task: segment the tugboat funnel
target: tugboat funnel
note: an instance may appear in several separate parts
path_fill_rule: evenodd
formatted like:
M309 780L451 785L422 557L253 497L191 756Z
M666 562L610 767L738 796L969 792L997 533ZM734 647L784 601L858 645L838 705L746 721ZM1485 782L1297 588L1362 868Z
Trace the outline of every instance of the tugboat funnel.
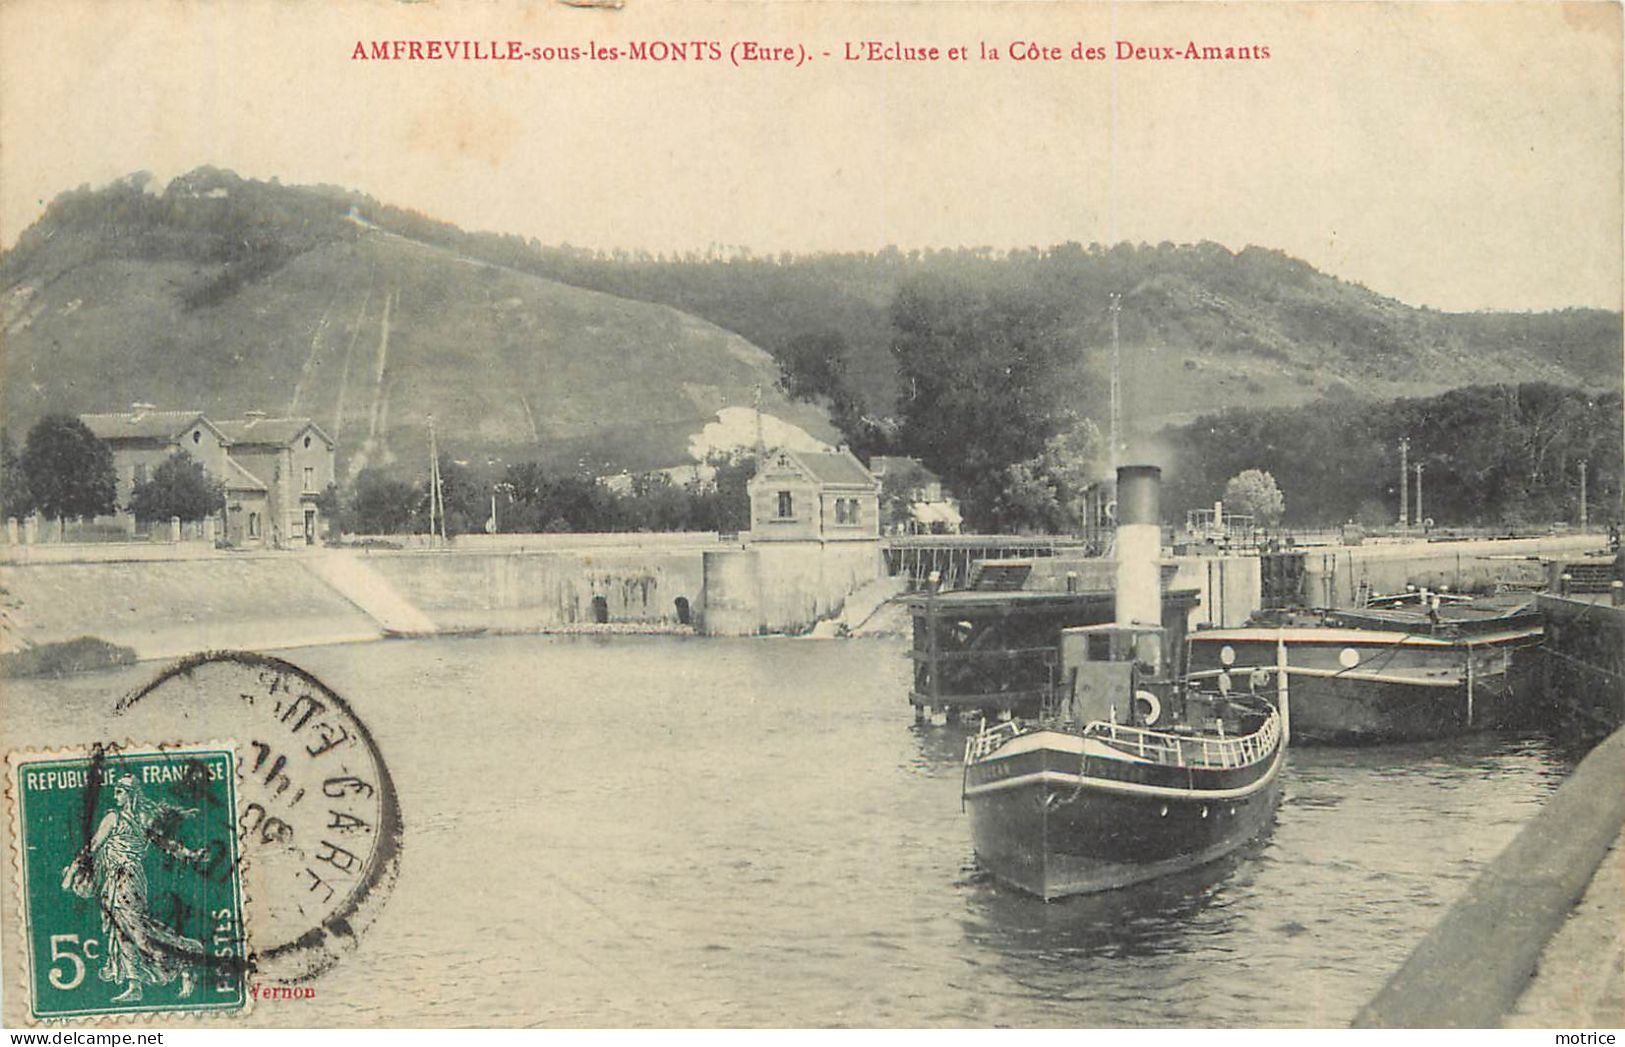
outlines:
M1146 465L1120 466L1117 472L1117 509L1115 595L1115 622L1119 625L1160 626L1162 607L1160 576L1161 538L1160 494L1160 467Z

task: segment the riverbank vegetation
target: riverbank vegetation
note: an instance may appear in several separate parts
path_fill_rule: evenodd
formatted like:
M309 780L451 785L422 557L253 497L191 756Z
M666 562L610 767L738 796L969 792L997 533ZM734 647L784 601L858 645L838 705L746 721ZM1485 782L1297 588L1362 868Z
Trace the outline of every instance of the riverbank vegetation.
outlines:
M0 654L0 678L58 676L134 664L136 657L135 650L93 637L86 636L66 641L43 644L17 651Z
M1408 502L1416 508L1416 467L1422 470L1422 517L1444 525L1523 526L1578 521L1582 466L1585 462L1587 514L1591 523L1620 522L1622 404L1619 392L1596 394L1541 383L1465 387L1438 396L1373 403L1349 399L1324 400L1304 407L1221 411L1164 432L1170 455L1168 505L1186 508L1205 505L1224 495L1225 478L1251 468L1267 467L1285 496L1287 526L1337 525L1351 520L1370 526L1391 524L1398 518L1401 438L1408 438Z

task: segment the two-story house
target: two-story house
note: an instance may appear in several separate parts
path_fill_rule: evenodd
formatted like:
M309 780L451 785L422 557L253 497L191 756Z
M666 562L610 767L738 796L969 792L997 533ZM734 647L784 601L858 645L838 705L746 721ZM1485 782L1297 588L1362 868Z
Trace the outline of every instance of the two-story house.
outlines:
M132 535L140 525L128 511L134 486L148 481L157 467L179 451L185 451L224 487L225 499L220 518L221 534L233 544L244 546L314 544L324 529L316 501L335 479L335 443L309 418L269 418L262 412L250 412L241 420L214 422L198 410L160 411L139 403L130 412L81 415L81 421L112 450L116 480L116 519Z
M264 412L247 412L243 419L219 422L218 427L228 440L229 460L264 486L266 491L268 539L273 544L316 544L326 527L319 510L318 499L335 480L336 443L309 417L268 417Z
M225 487L228 505L236 504L243 513L242 520L259 521L265 514L265 488L253 477L231 463L228 436L199 410L160 411L148 404L135 404L130 412L81 415L80 420L112 450L116 483L114 519L131 535L142 526L128 510L134 488L148 481L156 469L176 453L184 451ZM226 529L229 537L232 517L226 512Z

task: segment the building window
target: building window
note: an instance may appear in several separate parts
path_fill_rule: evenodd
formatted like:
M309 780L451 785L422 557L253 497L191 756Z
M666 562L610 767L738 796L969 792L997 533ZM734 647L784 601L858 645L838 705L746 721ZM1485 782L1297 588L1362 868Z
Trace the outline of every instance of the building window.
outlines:
M835 523L840 524L856 525L859 521L859 504L858 499L838 498L835 505Z
M258 538L260 534L260 521L259 514L251 512L248 517L248 538Z
M135 463L133 467L132 478L132 485L138 485L148 482L148 472L146 463Z
M793 517L793 502L792 493L788 491L780 491L777 495L777 516L781 519L789 519Z
M200 444L201 440L201 430L197 430L193 432L192 437L194 444Z
M311 437L307 435L308 436L304 436L303 445L307 450L311 445Z
M314 468L309 466L303 467L303 490L308 493L314 491Z

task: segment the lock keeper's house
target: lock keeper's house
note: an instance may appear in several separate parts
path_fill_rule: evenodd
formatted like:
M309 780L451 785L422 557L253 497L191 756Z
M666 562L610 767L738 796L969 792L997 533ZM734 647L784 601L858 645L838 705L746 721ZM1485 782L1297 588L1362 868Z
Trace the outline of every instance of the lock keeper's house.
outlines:
M335 479L336 443L309 418L269 418L262 412L250 412L239 420L214 422L200 410L160 411L140 403L128 412L80 415L80 420L112 451L116 481L114 521L132 537L143 527L128 511L134 487L148 481L156 469L177 452L185 451L225 488L225 502L215 524L219 534L234 546L257 547L315 544L326 529L316 501Z

